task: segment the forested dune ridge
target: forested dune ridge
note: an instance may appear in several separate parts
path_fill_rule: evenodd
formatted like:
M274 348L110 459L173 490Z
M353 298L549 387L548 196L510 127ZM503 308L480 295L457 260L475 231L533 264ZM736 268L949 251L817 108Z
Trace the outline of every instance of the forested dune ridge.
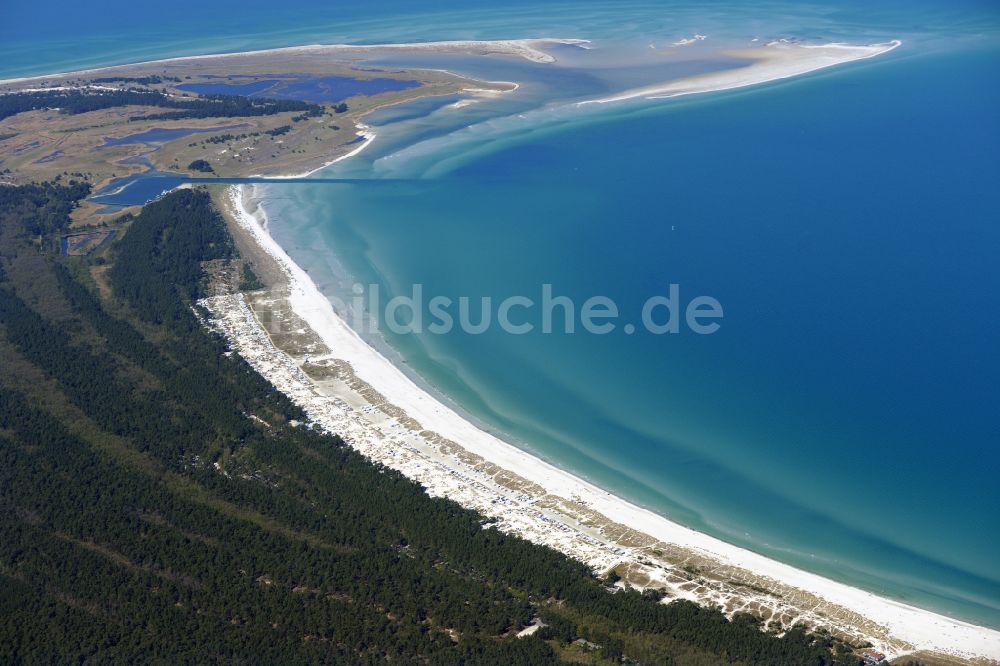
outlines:
M593 663L762 664L858 664L849 646L796 630L779 637L761 632L749 615L727 620L721 613L685 602L661 603L657 594L610 590L578 561L493 529L483 518L364 458L338 438L303 425L301 412L203 326L192 304L210 288L219 289L244 265L206 191L178 190L120 222L119 238L89 257L64 257L54 252L75 203L88 193L87 186L47 184L0 189L0 663L106 662L536 664L586 659ZM538 619L546 626L528 638L515 635Z
M228 117L248 117L270 115L291 111L302 111L309 117L321 116L323 110L321 106L303 101L259 98L253 99L244 96L217 94L194 99L177 100L161 92L141 89L111 91L49 90L0 94L0 120L27 111L58 108L61 114L74 115L98 110L129 106L163 108L173 110L131 117L135 120L176 120L180 119Z

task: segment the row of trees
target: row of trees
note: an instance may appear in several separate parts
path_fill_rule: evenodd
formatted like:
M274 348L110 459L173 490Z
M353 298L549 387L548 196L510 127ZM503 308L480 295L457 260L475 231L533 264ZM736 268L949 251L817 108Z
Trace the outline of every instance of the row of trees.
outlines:
M101 77L92 79L92 83L124 83L140 85L148 85L159 84L165 81L180 82L181 80L179 77L152 75L140 77Z
M66 184L44 183L27 185L19 187L0 187L0 224L16 225L32 236L51 234L64 229L71 223L70 214L78 205L79 200L90 194L90 184L71 180ZM4 96L0 95L0 104Z
M132 118L132 120L149 120L156 119L169 120L193 118L262 116L288 112L299 112L308 117L323 115L322 105L298 100L262 98L254 98L236 95L209 95L192 98L175 98L158 91L130 89L113 91L73 90L49 90L11 93L0 95L0 120L18 113L35 110L56 109L65 114L77 114L123 106L141 106L165 108L171 110Z

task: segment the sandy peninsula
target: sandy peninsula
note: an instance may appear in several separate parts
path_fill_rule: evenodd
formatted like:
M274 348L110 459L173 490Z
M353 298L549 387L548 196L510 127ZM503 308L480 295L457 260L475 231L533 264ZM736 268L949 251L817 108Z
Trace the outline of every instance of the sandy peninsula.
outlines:
M327 79L369 85L335 101L318 101L322 112L306 114L296 109L280 113L170 119L162 117L165 107L125 105L74 113L60 113L58 108L39 108L0 116L0 185L55 179L66 173L90 183L97 191L118 179L153 170L199 177L303 177L355 153L373 138L361 118L378 109L430 96L456 96L466 104L518 89L514 82L474 80L442 69L369 67L364 61L382 54L431 53L519 58L541 63L555 62L544 49L555 44L580 44L581 40L541 39L535 40L458 41L378 45L313 45L215 55L189 56L0 81L0 96L57 92L93 95L130 92L162 95L165 100L196 99L204 94L190 92L202 85L223 94L255 86L272 94L289 84L328 86ZM101 205L87 201L73 215L80 225L106 224Z

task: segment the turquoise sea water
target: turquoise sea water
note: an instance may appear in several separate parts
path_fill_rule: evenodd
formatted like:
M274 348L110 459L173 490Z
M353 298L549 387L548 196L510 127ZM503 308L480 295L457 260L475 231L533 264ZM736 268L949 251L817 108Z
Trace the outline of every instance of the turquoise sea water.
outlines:
M113 11L85 37L55 28L31 63L5 35L3 74L76 68L64 45L78 43L87 65L186 53L332 41L382 41L550 35L591 38L603 53L559 49L559 66L452 58L447 66L476 75L525 83L518 94L463 109L448 108L449 100L425 100L372 117L379 138L364 153L321 174L351 182L268 186L266 203L275 237L331 296L343 295L353 281L379 285L384 296L407 293L418 282L430 296L539 296L542 283L579 302L598 293L615 299L625 321L636 321L643 300L678 283L683 301L704 294L720 300L726 314L716 335L512 334L383 335L411 371L486 426L561 467L680 522L804 568L954 616L1000 628L1000 426L997 422L1000 368L1000 187L1000 20L992 3L765 4L751 10L714 3L601 5L575 1L506 11L388 4L382 10L315 7L308 31L298 16L244 10L225 22L211 8L203 21L148 26L148 18ZM864 42L903 38L905 46L884 57L752 89L657 102L578 108L568 102L639 84L667 66L640 51L696 32L731 41L787 36ZM141 52L118 45L127 29L149 36ZM727 64L707 55L704 62L682 65L702 72ZM440 58L405 63L445 67Z

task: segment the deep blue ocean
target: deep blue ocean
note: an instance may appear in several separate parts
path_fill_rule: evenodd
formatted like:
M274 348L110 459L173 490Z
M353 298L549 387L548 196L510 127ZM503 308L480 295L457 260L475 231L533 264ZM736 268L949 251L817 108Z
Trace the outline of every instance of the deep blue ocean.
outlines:
M378 139L363 153L320 174L351 182L267 186L272 234L331 296L343 296L353 282L378 285L384 296L407 294L416 282L431 296L539 296L542 283L578 302L596 294L613 298L626 321L636 321L644 300L678 284L682 301L704 294L718 299L726 313L715 335L634 333L509 335L494 328L480 335L383 335L382 341L426 383L487 427L563 468L684 524L785 561L910 603L1000 628L1000 211L1000 18L995 3L763 3L752 9L713 4L576 2L491 10L450 5L307 6L288 12L227 3L166 15L125 5L42 20L20 6L0 30L0 75L9 76L156 57L318 42L557 36L591 38L609 54L600 68L593 54L559 49L557 66L457 59L448 66L473 75L524 82L518 94L457 110L430 98L371 117ZM886 56L755 88L663 101L580 107L571 102L633 85L663 64L636 56L640 47L698 33L729 40L788 36L865 43L900 38L904 45ZM18 20L46 33L12 34ZM712 59L693 65L707 71L726 63ZM438 57L402 63L445 66Z

